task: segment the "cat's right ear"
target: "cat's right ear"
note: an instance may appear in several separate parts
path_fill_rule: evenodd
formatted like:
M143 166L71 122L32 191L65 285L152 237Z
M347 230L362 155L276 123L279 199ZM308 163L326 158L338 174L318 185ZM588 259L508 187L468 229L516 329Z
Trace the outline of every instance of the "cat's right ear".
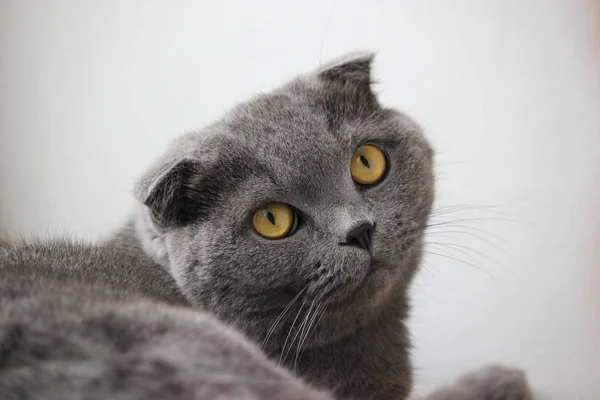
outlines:
M137 200L148 207L155 221L163 227L168 227L184 224L196 217L201 210L197 205L195 200L198 190L198 178L201 173L200 161L192 159L178 159L169 155L165 155L139 179L133 192Z

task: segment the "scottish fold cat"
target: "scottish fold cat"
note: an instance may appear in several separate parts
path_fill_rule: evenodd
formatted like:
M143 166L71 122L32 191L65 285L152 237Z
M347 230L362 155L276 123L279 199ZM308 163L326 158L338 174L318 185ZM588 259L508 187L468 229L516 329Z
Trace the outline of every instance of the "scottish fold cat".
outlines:
M378 399L406 399L411 389L410 341L405 322L409 312L407 291L423 254L423 237L434 198L433 152L417 123L401 112L381 105L371 87L372 53L353 53L298 77L276 89L239 104L212 125L178 138L138 181L134 192L139 204L128 222L109 239L93 245L64 241L4 243L0 247L0 396L4 399ZM521 371L490 368L454 386L432 394L432 399L526 399L530 395Z

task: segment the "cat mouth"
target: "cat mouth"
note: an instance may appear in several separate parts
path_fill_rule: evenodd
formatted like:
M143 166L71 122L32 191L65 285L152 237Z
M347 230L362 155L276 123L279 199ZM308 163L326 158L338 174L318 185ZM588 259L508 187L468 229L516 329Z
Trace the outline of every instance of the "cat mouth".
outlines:
M342 309L350 307L356 307L356 305L368 305L373 303L385 293L389 285L389 271L384 264L376 260L371 260L368 267L367 271L359 282L351 287L341 287L336 290L329 291L329 295L324 296L324 302L329 308L338 309ZM341 291L346 292L340 295Z

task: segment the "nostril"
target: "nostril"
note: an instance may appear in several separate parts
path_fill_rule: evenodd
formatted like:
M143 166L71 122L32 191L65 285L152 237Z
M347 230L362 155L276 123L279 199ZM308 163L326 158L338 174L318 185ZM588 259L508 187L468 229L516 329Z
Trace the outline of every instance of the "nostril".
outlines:
M370 251L371 245L371 238L372 234L373 226L370 222L365 222L353 228L348 232L346 236L346 240L344 244L357 246L365 250Z
M352 237L349 243L350 245L354 245L365 249L366 245L363 240L358 238L359 237Z

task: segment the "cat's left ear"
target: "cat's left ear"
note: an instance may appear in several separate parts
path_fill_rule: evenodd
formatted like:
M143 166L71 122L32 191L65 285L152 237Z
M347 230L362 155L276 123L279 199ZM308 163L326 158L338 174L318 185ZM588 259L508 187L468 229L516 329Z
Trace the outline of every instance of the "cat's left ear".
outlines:
M368 89L371 83L371 65L375 55L373 52L361 51L347 54L324 65L319 69L318 74L322 79L344 85L349 85L361 87Z
M327 107L332 110L334 114L339 117L350 117L369 113L378 107L378 103L376 97L371 88L372 83L371 66L374 57L374 53L370 52L355 52L343 56L322 66L317 73L318 78L326 84L327 93L326 100Z

